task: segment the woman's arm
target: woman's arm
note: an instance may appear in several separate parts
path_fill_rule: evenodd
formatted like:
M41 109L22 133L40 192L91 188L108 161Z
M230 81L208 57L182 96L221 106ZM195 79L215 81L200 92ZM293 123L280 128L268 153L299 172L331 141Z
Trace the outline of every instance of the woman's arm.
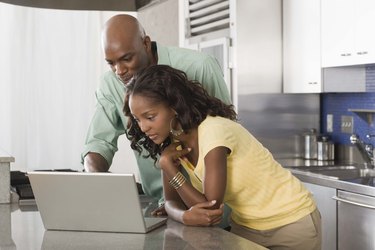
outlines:
M220 211L212 211L213 214L218 213L222 213L222 208L220 207L223 200L226 186L226 165L228 149L224 147L218 147L211 150L205 157L205 176L203 182L204 193L202 194L192 186L189 182L185 182L181 187L176 190L170 186L169 181L176 175L180 168L178 158L182 157L190 151L186 149L180 150L175 149L179 144L172 144L165 149L159 162L163 170L163 174L164 196L166 200L166 210L169 215L176 220L183 222L183 216L190 218L198 216L191 216L189 215L205 213L207 215L212 216L211 212L205 211L208 209L217 209ZM188 208L187 213L183 213ZM213 203L210 201L216 201Z
M207 201L216 200L217 202L215 208L218 208L223 201L226 185L227 156L229 149L225 147L216 147L207 153L204 159L205 165L205 175L203 180L203 194L194 188L190 183L186 182L181 187L176 190L188 209L196 204ZM181 150L175 149L181 144L177 143L171 143L163 152L160 158L159 163L163 171L164 179L164 186L168 185L170 180L174 178L181 168L179 159L188 154L191 150L186 148ZM168 199L168 193L166 193L164 198Z
M166 198L165 207L169 217L186 225L190 225L209 226L217 224L221 221L223 213L223 205L222 203L218 209L211 208L218 202L214 201L208 201L201 203L196 204L189 209L187 208L176 191L170 186L168 181L164 181L166 180L164 173L163 176L164 194Z

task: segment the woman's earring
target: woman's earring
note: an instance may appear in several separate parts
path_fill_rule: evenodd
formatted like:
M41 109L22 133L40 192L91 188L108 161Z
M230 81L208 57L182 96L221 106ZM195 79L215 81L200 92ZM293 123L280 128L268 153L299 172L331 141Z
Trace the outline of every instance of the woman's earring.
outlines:
M170 133L175 137L179 136L185 131L182 128L178 130L173 129L173 123L175 119L176 121L178 116L177 115L171 120L170 125Z

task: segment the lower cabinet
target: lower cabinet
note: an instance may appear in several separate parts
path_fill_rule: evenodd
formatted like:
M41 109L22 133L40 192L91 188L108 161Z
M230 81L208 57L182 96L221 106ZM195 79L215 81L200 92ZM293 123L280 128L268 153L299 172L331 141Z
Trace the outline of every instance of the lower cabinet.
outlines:
M369 249L375 249L374 229L375 221L375 197L339 190L336 198L338 203L337 205L338 209L338 250Z
M332 199L332 197L335 197L337 191L336 189L304 182L305 187L312 193L322 217L322 250L333 250L337 249L337 207L336 200Z

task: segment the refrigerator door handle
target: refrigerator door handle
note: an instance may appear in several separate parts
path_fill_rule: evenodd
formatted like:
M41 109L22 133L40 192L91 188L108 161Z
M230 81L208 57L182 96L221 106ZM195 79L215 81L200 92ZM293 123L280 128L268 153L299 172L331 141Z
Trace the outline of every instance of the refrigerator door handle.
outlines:
M340 198L336 196L334 196L331 198L337 201L340 201L346 203L358 206L366 208L375 209L375 206L365 204L357 202L351 201L346 199Z

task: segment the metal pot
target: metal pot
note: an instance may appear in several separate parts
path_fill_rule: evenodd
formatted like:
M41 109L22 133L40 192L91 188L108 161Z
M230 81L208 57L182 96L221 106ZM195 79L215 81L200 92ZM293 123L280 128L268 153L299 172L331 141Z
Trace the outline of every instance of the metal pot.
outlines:
M320 140L317 143L317 159L320 160L325 161L330 160L334 160L334 144L330 141L329 141L328 137L324 136L322 136Z
M317 137L316 129L310 129L310 131L304 135L305 154L304 155L305 159L317 159Z

